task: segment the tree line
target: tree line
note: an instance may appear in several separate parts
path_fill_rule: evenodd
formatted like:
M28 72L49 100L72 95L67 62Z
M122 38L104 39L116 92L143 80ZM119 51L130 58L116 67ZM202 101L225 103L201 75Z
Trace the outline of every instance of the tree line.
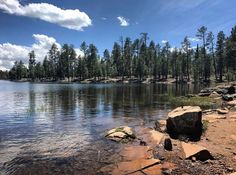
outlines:
M19 80L23 78L27 78L32 81L41 80L55 81L64 79L81 81L87 79L95 79L95 80L111 78L130 79L135 78L141 80L151 78L155 81L164 81L171 77L178 82L186 82L192 80L195 82L207 82L213 78L217 81L221 82L225 79L229 81L236 80L236 26L231 30L231 34L227 37L222 30L216 36L204 26L197 29L196 36L202 43L194 48L191 45L190 39L186 36L181 43L181 47L177 48L172 48L169 42L164 43L164 45L156 44L152 39L149 43L149 38L147 33L141 33L139 38L133 41L128 37L125 38L121 37L119 42L115 42L111 53L107 48L104 52L102 58L98 54L98 50L94 44L87 45L86 41L81 44L80 49L84 55L77 55L73 45L64 44L60 50L54 43L42 62L36 62L36 56L33 50L29 54L28 68L22 61L16 61L14 65L7 75L10 80Z

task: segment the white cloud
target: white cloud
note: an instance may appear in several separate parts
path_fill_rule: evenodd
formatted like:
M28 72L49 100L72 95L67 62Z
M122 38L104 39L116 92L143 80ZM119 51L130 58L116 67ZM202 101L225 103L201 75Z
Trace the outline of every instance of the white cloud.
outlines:
M106 20L108 19L105 17L100 18L105 21Z
M82 31L84 27L88 27L88 26L92 25L92 21L89 17L85 12L82 12L78 9L67 9L65 10L48 3L31 3L27 5L24 6L20 4L19 0L0 0L0 9L4 11L3 12L20 16L25 16L40 19L44 21L59 25L66 28L75 30Z
M165 40L162 40L161 43L163 44L165 44L169 41Z
M199 42L200 41L199 38L193 37L188 37L188 40L192 42Z
M129 26L129 20L121 16L118 16L117 18L119 21L120 25L124 27Z
M0 44L0 70L9 70L13 65L15 61L19 61L21 60L25 63L27 64L28 62L28 53L33 50L35 51L36 59L36 61L40 61L42 62L44 58L47 54L53 43L55 43L60 50L61 46L59 43L57 43L56 39L52 37L48 37L47 35L37 34L33 34L33 38L35 39L34 45L33 43L30 47L21 45L17 45L9 43L6 43ZM76 48L75 49L77 55L83 55L80 49Z
M79 56L83 57L84 55L83 51L80 50L80 48L76 48L74 49L77 55L78 56Z

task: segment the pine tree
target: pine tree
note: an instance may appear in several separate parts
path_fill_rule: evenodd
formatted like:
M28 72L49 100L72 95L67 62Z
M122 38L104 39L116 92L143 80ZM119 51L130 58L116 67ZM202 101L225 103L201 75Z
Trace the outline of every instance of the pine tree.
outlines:
M184 53L185 56L186 54L186 67L187 71L186 69L187 73L186 71L187 75L187 81L190 81L190 63L191 65L190 61L191 61L190 57L190 53L191 45L190 40L189 42L187 35L184 39L184 41L182 43L182 49Z
M222 31L218 33L217 37L217 41L216 54L218 58L218 62L217 66L219 71L219 81L222 82L223 80L223 73L224 67L223 63L225 55L225 35L223 31Z
M207 55L206 48L207 44L206 40L207 34L207 28L204 26L202 26L202 27L198 29L198 31L196 35L198 38L202 40L202 51L203 57L201 65L203 66L203 71L204 81L207 81L208 77L209 78L207 74L209 67L207 67L208 63L207 65Z
M29 54L29 67L28 65L29 69L29 77L33 82L35 78L35 67L36 63L34 50L33 52L32 50Z

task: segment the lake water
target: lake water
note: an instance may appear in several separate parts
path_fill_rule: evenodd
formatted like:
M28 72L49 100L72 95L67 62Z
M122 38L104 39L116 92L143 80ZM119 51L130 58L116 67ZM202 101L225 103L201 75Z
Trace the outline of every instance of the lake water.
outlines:
M152 126L155 120L166 117L167 114L173 107L165 96L180 96L192 93L197 93L199 88L192 85L187 85L181 86L158 84L153 85L107 84L86 85L78 84L45 84L17 83L6 81L0 81L0 174L89 174L95 174L97 168L106 162L107 157L110 157L116 144L105 139L104 134L107 130L120 125L136 126L142 124Z

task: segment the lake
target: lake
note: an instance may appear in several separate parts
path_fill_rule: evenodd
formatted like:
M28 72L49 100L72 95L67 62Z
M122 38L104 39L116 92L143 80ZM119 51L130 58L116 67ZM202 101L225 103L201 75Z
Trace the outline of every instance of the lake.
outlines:
M192 85L178 85L152 84L148 85L128 84L96 84L92 85L78 84L46 84L18 83L7 81L0 81L0 174L32 174L96 174L96 170L104 164L108 164L107 159L112 157L114 150L118 145L113 142L109 141L104 138L104 133L113 127L122 125L137 126L141 124L152 127L155 120L162 118L166 118L168 112L174 107L168 100L168 96L181 96L199 92L200 87Z

